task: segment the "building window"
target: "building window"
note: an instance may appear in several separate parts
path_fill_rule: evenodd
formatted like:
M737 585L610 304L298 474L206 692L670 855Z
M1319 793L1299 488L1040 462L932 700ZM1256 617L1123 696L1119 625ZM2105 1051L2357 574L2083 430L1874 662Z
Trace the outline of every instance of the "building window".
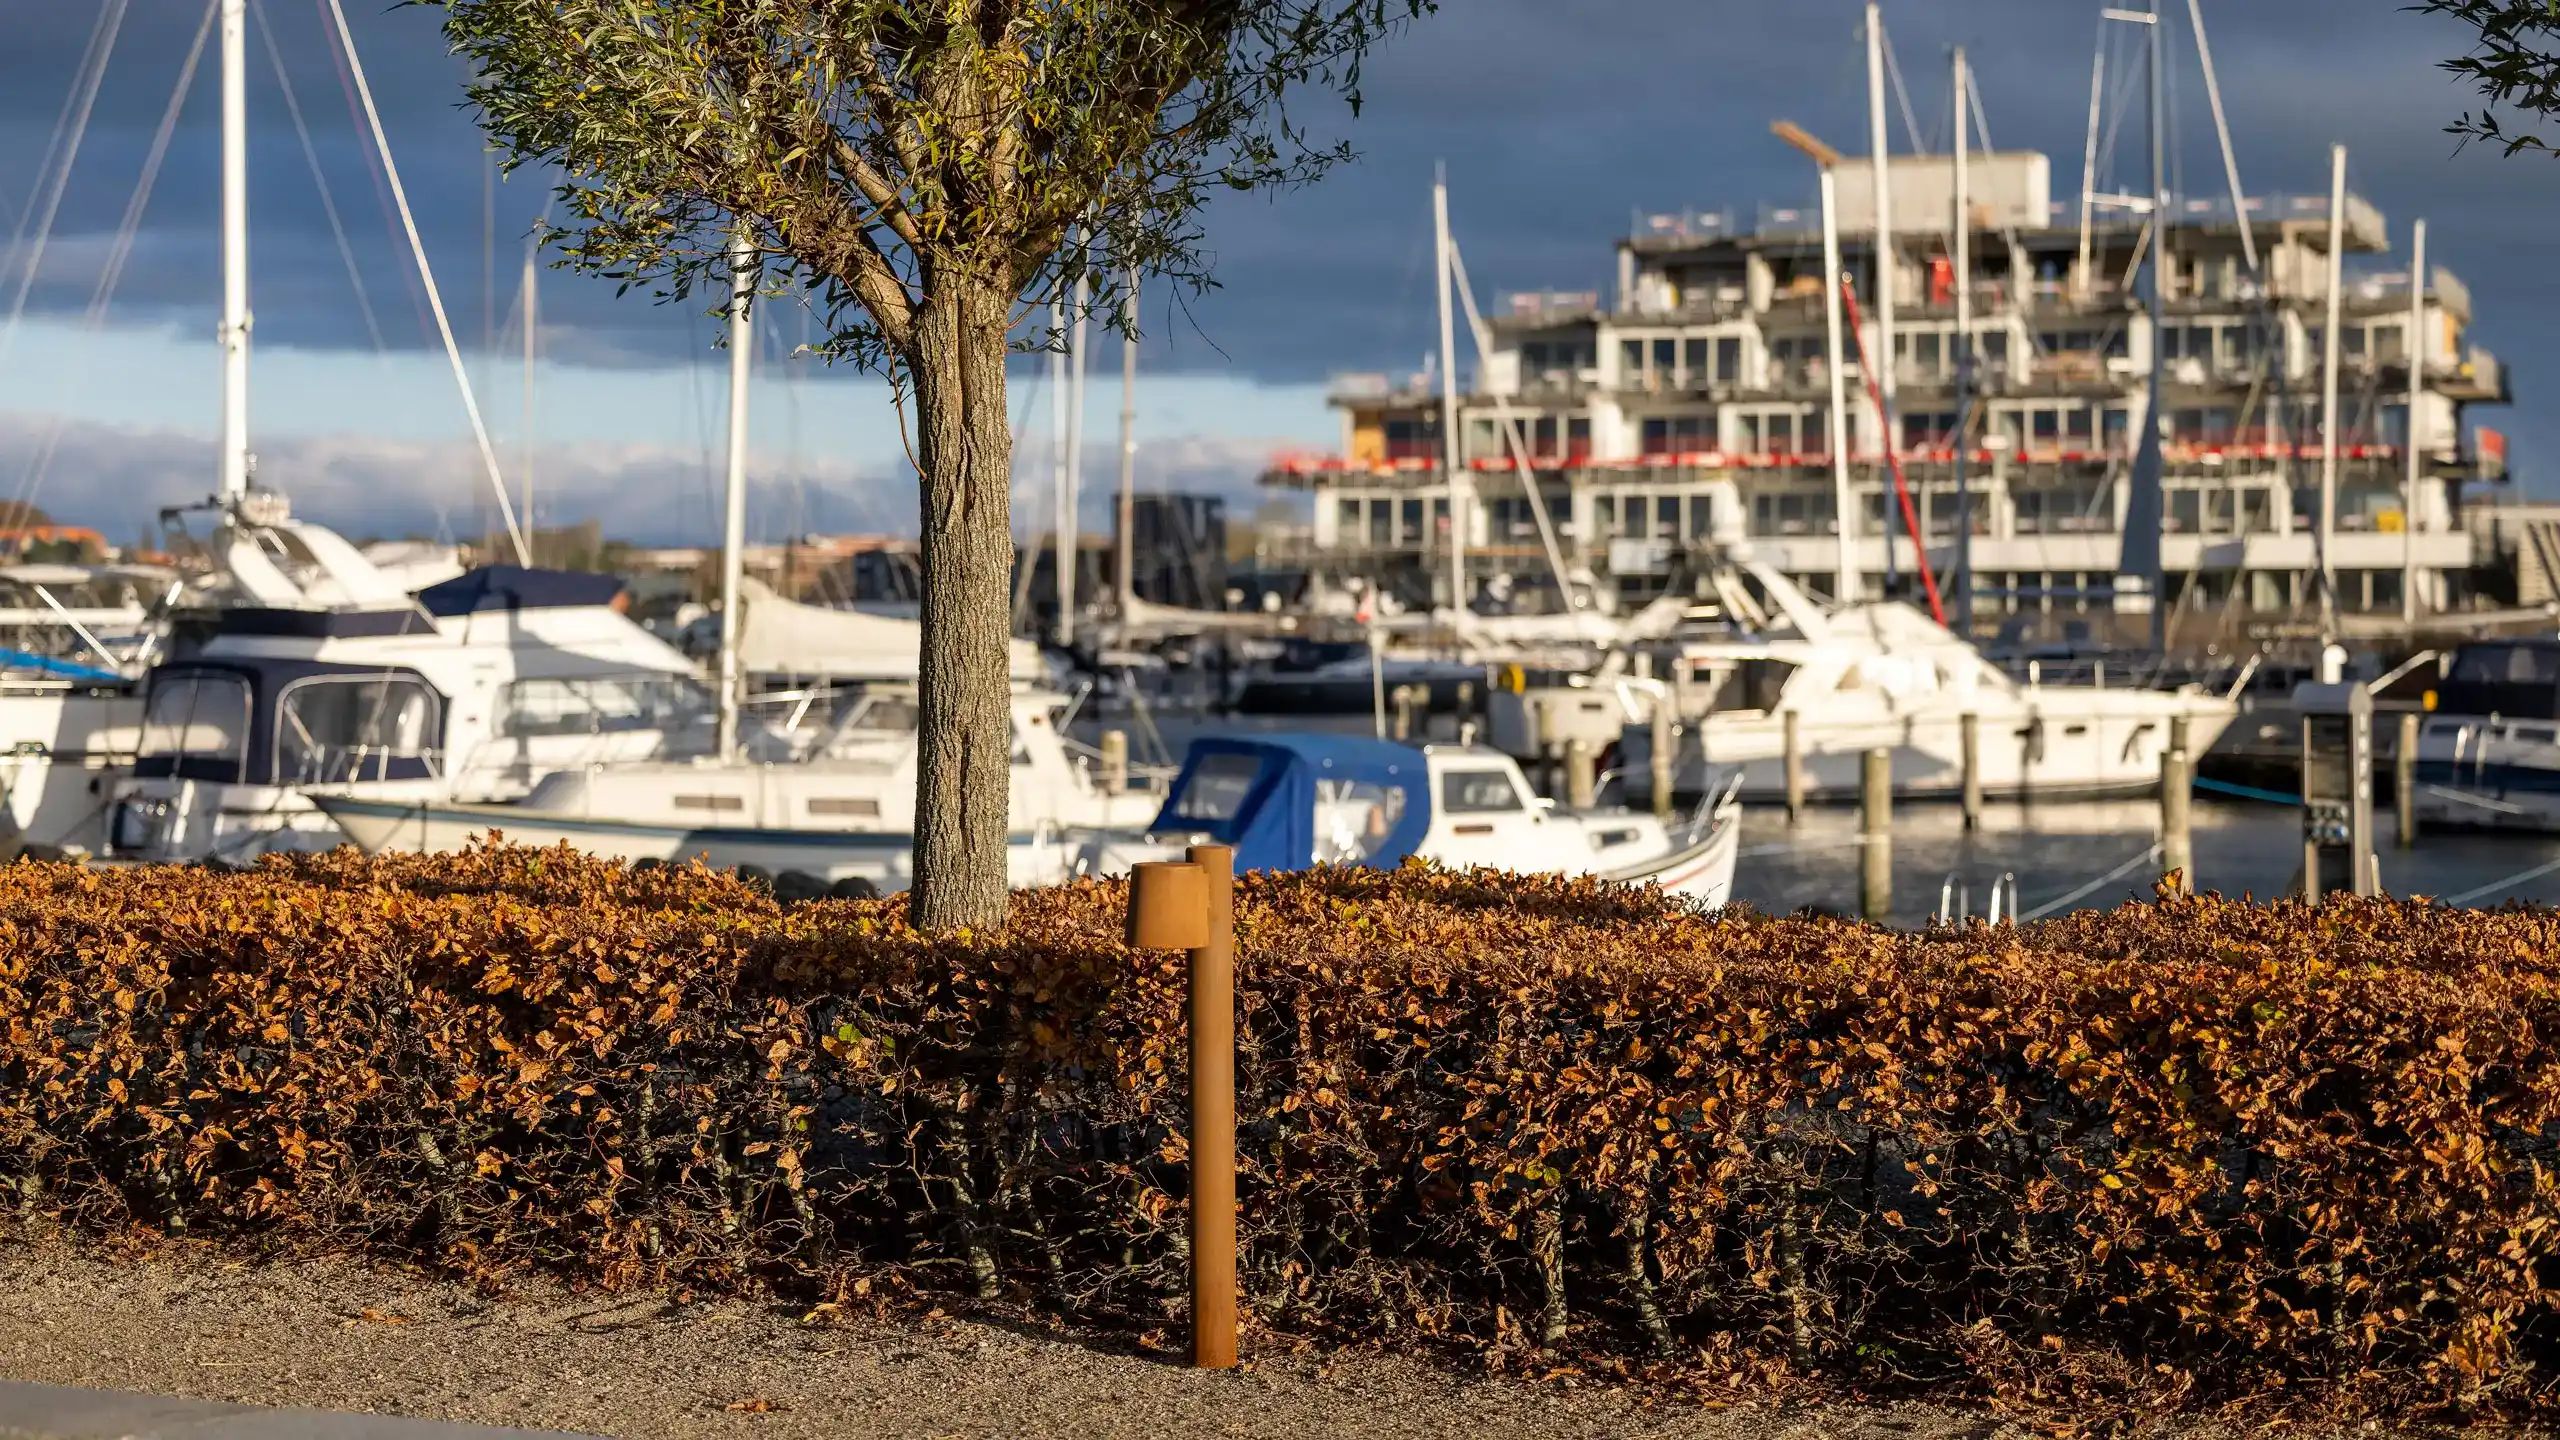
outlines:
M1934 448L1953 444L1957 415L1953 412L1915 412L1902 415L1903 445L1907 448Z
M1716 448L1713 418L1708 416L1649 417L1642 422L1641 438L1642 454L1649 456L1663 456L1684 453L1710 451Z
M1652 341L1653 380L1657 385L1668 382L1674 374L1676 364L1677 344L1673 339L1663 338Z
M1715 377L1718 383L1730 384L1738 382L1741 372L1741 339L1734 336L1720 336L1715 341Z
M1703 387L1714 379L1710 366L1709 342L1703 338L1689 338L1682 343L1682 362L1686 385Z
M1644 383L1644 343L1639 340L1627 340L1622 342L1620 367L1620 385L1625 388L1641 388Z
M1713 530L1713 495L1697 494L1688 498L1688 537L1693 540L1703 540L1711 537Z

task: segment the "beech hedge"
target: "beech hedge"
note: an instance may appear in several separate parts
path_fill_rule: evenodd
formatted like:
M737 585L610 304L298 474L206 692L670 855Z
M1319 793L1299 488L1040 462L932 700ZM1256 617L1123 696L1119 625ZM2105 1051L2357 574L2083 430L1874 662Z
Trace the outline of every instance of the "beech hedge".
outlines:
M1263 1333L1414 1341L1706 1387L1920 1388L2058 1410L2244 1403L2452 1418L2559 1414L2560 916L2382 901L2259 904L2174 896L2025 927L1894 932L1838 920L1695 912L1647 890L1420 867L1246 877L1238 889L1241 1254L1250 1324ZM907 1290L1160 1326L1183 1306L1182 960L1122 945L1123 885L1093 881L1017 896L1004 933L929 940L906 927L898 899L778 906L758 889L701 869L628 870L568 853L493 846L455 857L272 857L250 871L0 867L0 1181L20 1232L187 1234L260 1248L363 1250L496 1281L533 1269L587 1284L760 1291L822 1303Z

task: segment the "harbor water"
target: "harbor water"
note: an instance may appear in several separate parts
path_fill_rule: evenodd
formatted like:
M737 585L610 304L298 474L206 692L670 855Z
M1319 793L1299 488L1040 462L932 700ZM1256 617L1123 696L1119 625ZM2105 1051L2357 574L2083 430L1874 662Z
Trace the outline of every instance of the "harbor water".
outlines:
M2068 901L2062 909L2107 907L2151 895L2158 862L2144 859L2157 838L2158 805L2148 801L1985 806L1981 830L1966 832L1957 805L1933 803L1898 804L1893 813L1893 922L1922 925L1938 907L1943 884L1951 873L1969 888L1973 915L1987 911L1992 884L2004 873L2015 874L2020 912L2029 915L2122 868L2126 872ZM1746 811L1736 899L1773 914L1810 906L1847 914L1857 911L1857 811L1843 806L1809 808L1794 826L1777 807ZM2374 827L2382 886L2393 895L2462 896L2489 886L2466 903L2488 906L2515 900L2560 904L2560 866L2507 884L2492 883L2560 861L2560 837L2425 832L2414 851L2394 847L2394 816L2377 808ZM2264 899L2281 895L2294 880L2300 864L2301 811L2281 804L2213 801L2198 795L2191 818L2196 889Z
M2106 907L2149 897L2160 872L2156 859L2146 859L2158 836L2159 806L2152 800L1987 805L1980 830L1967 832L1956 804L1937 802L1898 803L1893 812L1892 922L1904 926L1924 925L1936 911L1951 874L1969 894L1969 913L1985 914L1994 882L2013 874L2020 913ZM2424 895L2482 906L2518 901L2560 904L2560 836L2429 832L2409 852L2396 849L2392 811L2378 806L2373 825L2382 884L2393 895ZM1734 898L1766 913L1785 914L1806 906L1852 915L1858 906L1857 810L1851 806L1813 806L1793 825L1776 806L1747 809ZM2278 897L2294 882L2300 861L2301 811L2289 805L2218 799L2198 794L2191 819L2197 888L2233 896ZM1267 717L1192 713L1158 713L1151 720L1167 755L1177 758L1194 736L1311 730L1370 733L1369 717ZM1105 728L1129 731L1133 760L1157 759L1143 724L1125 713L1106 718L1082 715L1072 727L1073 737L1091 745Z

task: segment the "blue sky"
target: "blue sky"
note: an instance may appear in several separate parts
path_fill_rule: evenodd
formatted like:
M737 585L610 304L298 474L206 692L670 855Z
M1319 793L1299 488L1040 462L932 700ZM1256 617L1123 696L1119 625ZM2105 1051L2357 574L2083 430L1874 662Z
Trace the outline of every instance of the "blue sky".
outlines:
M1435 161L1448 164L1454 221L1479 290L1606 287L1612 242L1635 210L1798 202L1811 188L1801 160L1766 134L1771 118L1792 117L1852 153L1866 148L1858 5L1849 1L1450 0L1371 67L1362 115L1320 114L1364 156L1309 192L1222 198L1208 219L1220 288L1176 305L1159 290L1146 308L1140 466L1147 482L1243 494L1271 449L1330 443L1324 374L1414 365L1433 341L1428 188ZM311 514L361 533L476 533L484 501L467 429L322 37L320 0L253 0L263 23L250 37L256 434L262 474ZM208 56L101 326L84 314L205 0L133 0L25 313L0 344L0 487L127 539L161 506L209 489L216 414L216 111ZM2350 186L2383 209L2400 244L2415 214L2430 218L2432 259L2464 275L2481 307L2474 337L2510 361L2523 404L2501 417L2528 485L2560 434L2530 403L2559 357L2560 276L2544 257L2560 211L2555 162L2457 151L2441 128L2473 99L2432 65L2462 46L2458 30L2387 0L2205 0L2245 184L2253 193L2323 189L2330 141L2350 146ZM532 458L541 514L654 540L700 535L710 526L726 361L699 306L662 306L567 272L545 272ZM429 9L352 0L352 21L454 322L474 352L473 375L513 483L525 435L511 321L523 237L546 197L531 175L496 185ZM2051 152L2057 192L2075 191L2098 6L2075 0L1894 0L1885 19L1926 142L1943 147L1947 47L1969 48L1995 143ZM776 304L756 404L757 531L910 525L913 492L882 386L786 357L802 320ZM0 245L19 226L96 6L26 6L0 59ZM2222 182L2184 23L2174 26L2174 150L2183 190L2214 194ZM363 306L333 237L263 39L272 36L363 276ZM1097 353L1089 403L1087 475L1109 475L1120 357L1113 341ZM1022 500L1045 516L1047 396L1020 386ZM0 255L0 325L23 259Z

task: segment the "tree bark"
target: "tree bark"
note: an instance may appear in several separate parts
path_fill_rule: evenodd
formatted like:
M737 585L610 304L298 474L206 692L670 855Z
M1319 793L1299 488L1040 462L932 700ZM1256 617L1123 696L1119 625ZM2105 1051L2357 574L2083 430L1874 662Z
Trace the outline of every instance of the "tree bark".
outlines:
M955 266L929 277L908 360L916 401L921 510L922 629L919 662L919 753L910 914L913 925L928 932L1001 929L1007 915L1010 760L1010 585L1013 551L1010 522L1011 439L1005 373L1009 296L1003 288Z

